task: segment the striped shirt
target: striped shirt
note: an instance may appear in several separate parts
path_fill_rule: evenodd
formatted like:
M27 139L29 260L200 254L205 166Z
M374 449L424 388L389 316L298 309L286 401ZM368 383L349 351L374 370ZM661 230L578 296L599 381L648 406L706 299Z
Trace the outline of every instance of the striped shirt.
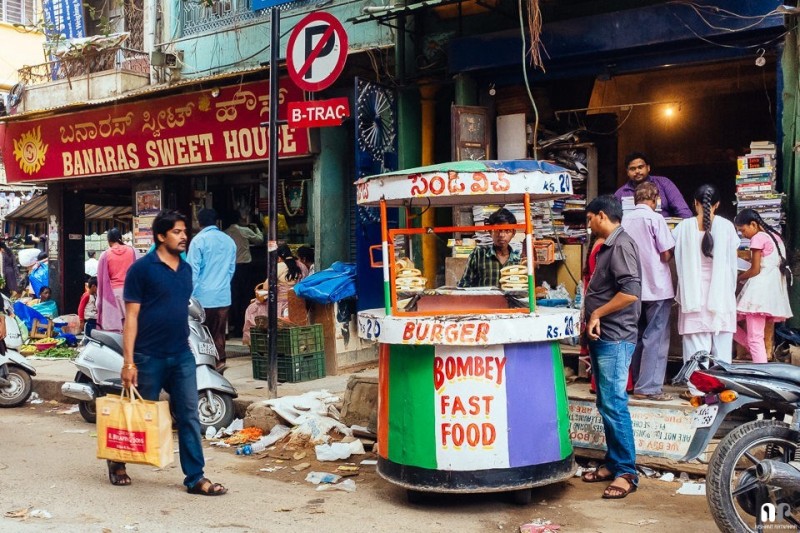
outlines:
M504 266L517 265L520 261L520 254L509 247L509 256L505 264L501 264L496 255L494 245L489 246L479 246L475 248L469 257L465 271L461 279L458 284L459 287L474 287L499 286L500 271Z

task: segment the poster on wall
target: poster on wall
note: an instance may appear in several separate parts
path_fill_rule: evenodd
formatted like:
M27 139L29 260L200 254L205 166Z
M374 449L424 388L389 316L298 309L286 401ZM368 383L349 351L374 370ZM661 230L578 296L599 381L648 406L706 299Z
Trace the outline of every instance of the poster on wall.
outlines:
M144 190L142 191L136 191L136 212L137 216L155 216L161 209L161 190Z
M140 251L147 252L153 243L152 226L155 216L138 216L133 218L133 247Z

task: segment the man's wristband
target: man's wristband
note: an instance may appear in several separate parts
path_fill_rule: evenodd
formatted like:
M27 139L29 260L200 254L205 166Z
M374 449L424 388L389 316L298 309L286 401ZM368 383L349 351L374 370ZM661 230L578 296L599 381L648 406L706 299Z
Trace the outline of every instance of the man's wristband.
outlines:
M136 365L131 363L132 364L125 364L123 365L123 369L135 369L137 368Z

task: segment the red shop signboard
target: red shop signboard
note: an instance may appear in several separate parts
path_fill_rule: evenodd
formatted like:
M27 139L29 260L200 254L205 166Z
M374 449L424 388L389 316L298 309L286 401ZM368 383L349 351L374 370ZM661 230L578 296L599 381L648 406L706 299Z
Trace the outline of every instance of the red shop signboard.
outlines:
M259 125L269 120L268 82L260 81L218 89L218 95L214 96L211 89L177 95L103 107L41 119L6 122L4 135L0 136L8 182L19 182L107 175L155 170L267 160L269 156L268 129ZM283 124L279 128L279 156L283 158L306 156L309 152L308 130ZM279 119L286 119L288 103L303 100L303 92L287 79L282 79L279 95Z

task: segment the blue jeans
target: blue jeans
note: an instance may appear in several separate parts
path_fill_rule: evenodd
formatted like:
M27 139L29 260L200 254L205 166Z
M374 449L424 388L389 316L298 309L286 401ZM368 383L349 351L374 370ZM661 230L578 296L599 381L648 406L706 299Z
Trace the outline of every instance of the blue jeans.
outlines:
M201 426L198 414L198 397L196 381L196 366L193 354L188 350L184 353L176 356L164 357L157 357L139 354L134 354L134 361L138 369L138 390L145 400L158 400L162 388L169 393L171 410L177 421L178 427L179 453L182 470L185 476L184 485L191 487L198 483L204 476L204 459L201 438Z
M626 389L629 368L636 343L620 341L606 341L601 339L589 342L589 348L593 372L595 373L597 389L596 403L603 421L607 447L605 467L616 476L623 474L631 474L635 476L638 484L638 477L635 467L636 456L634 439Z

